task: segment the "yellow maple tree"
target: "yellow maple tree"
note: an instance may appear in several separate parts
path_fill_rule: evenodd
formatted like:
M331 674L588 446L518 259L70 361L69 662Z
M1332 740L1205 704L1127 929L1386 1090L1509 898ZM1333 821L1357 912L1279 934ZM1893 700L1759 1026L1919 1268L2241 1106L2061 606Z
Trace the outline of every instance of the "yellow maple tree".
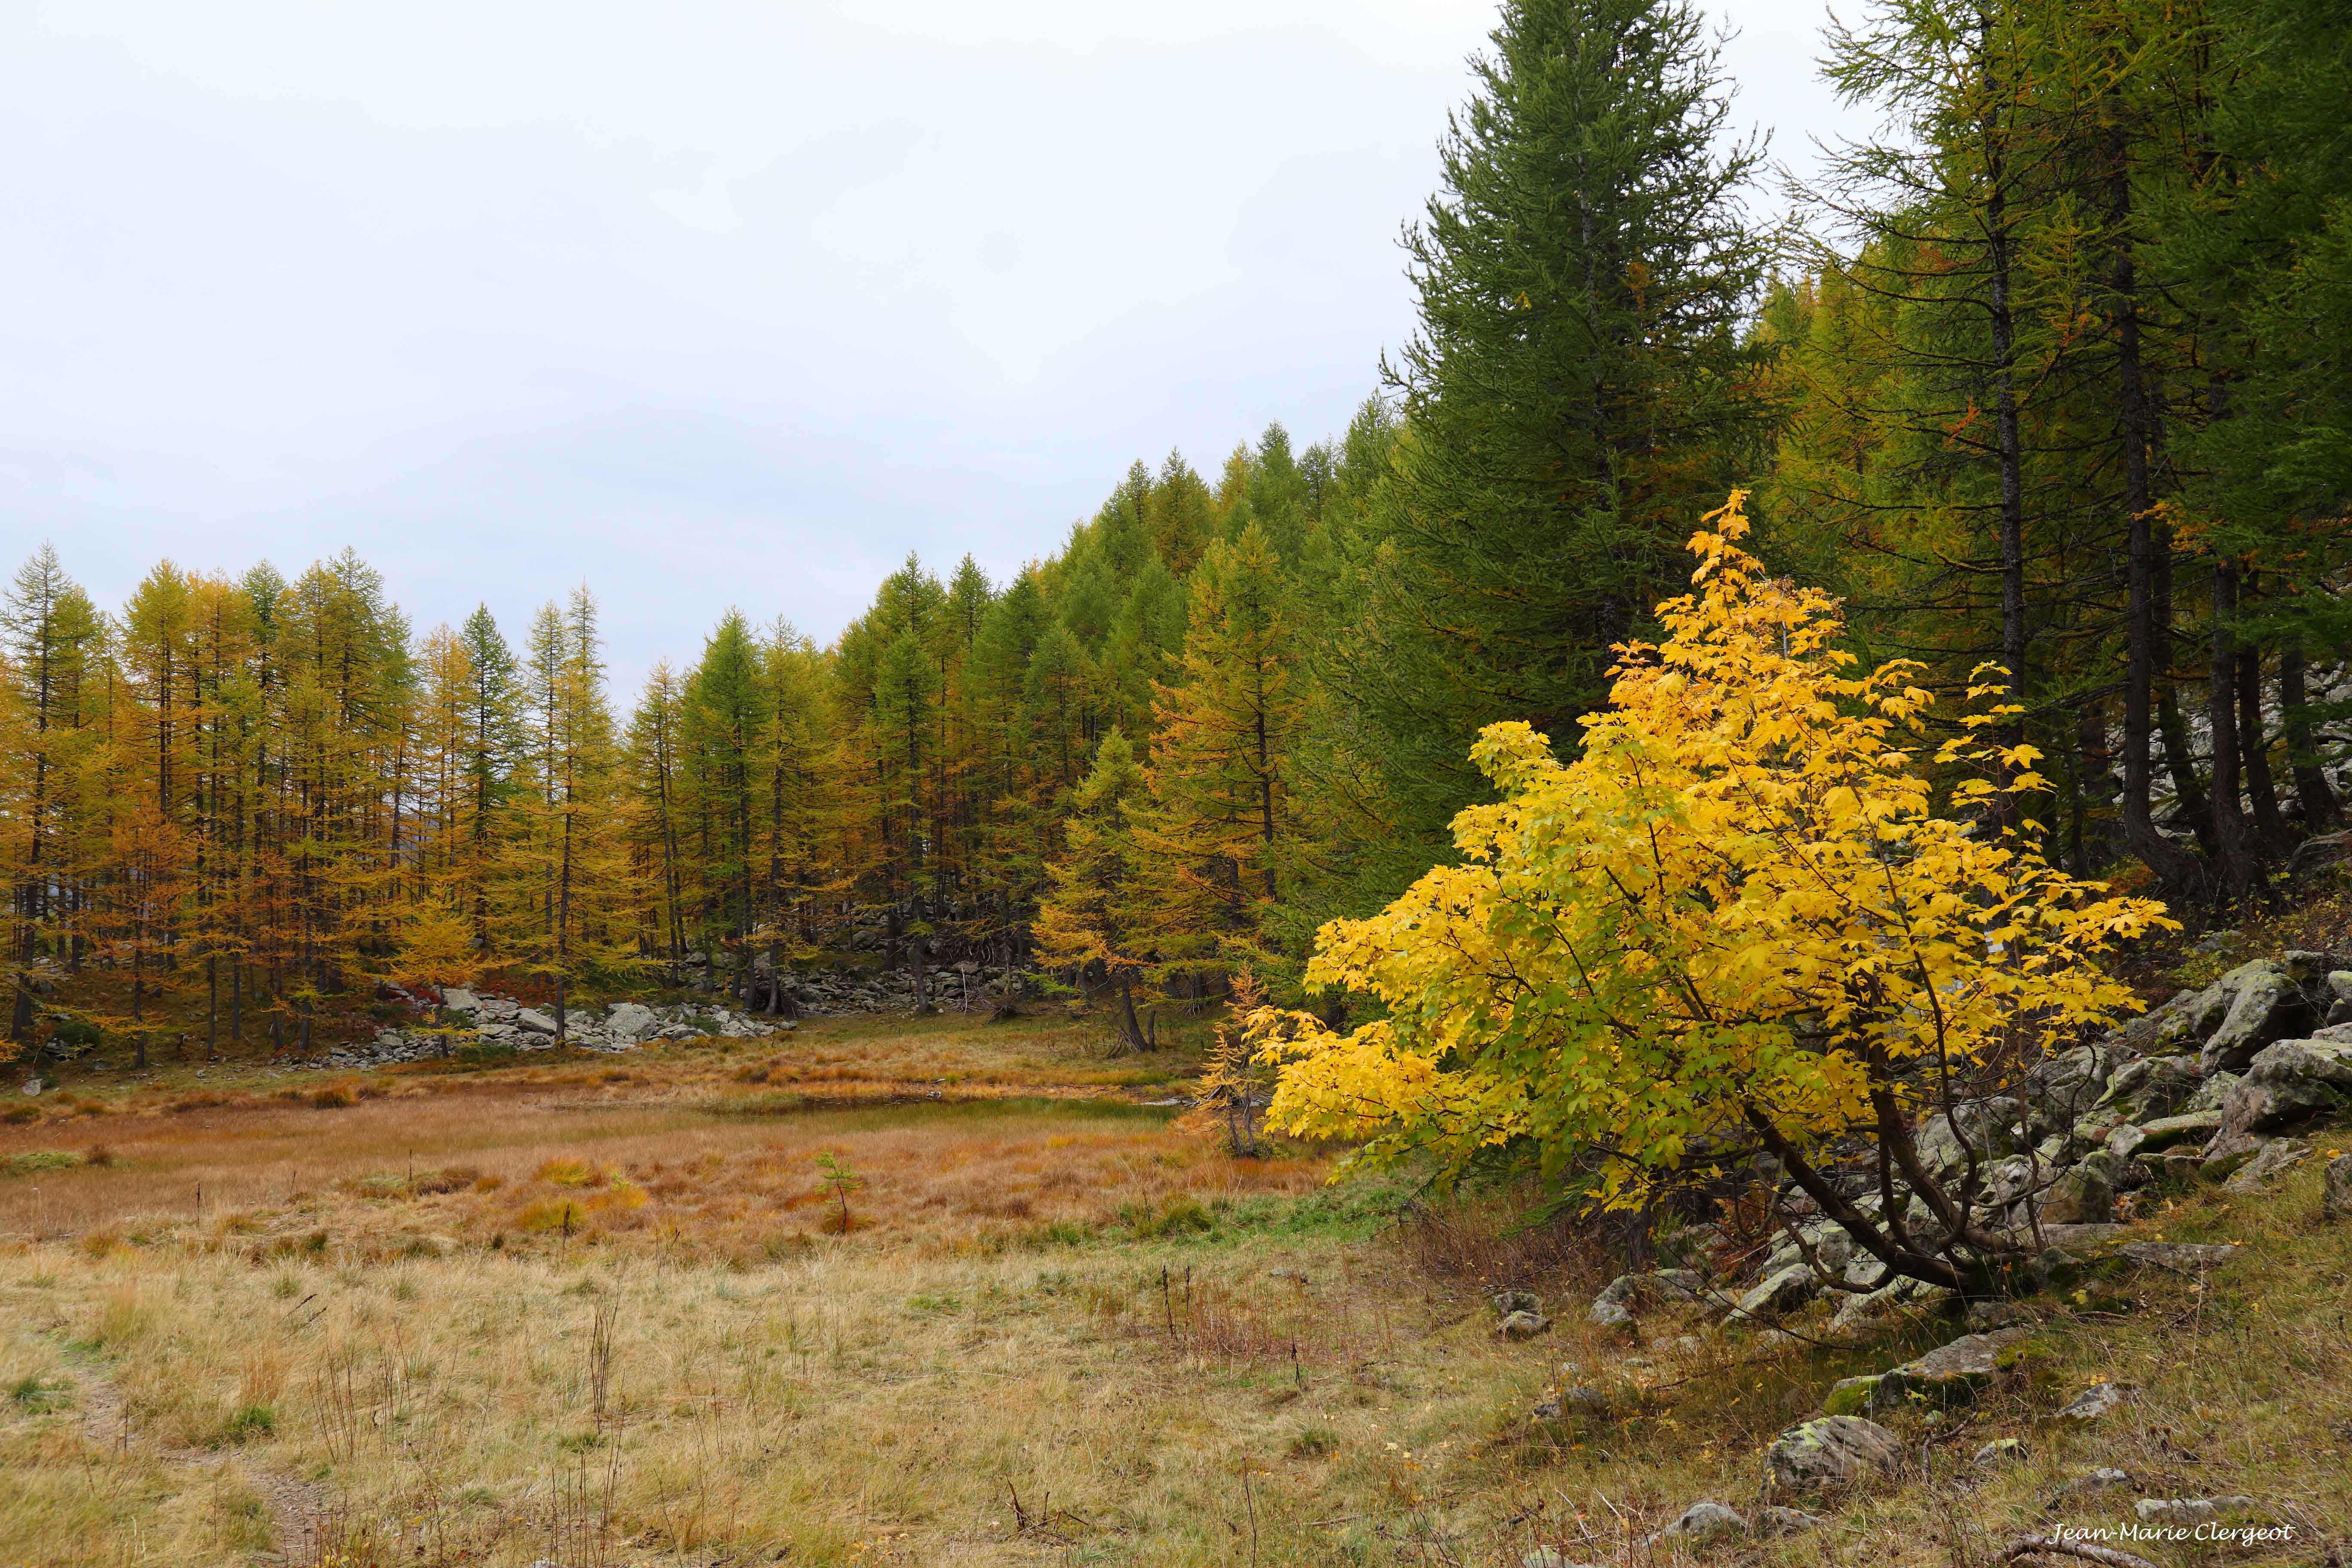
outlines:
M1370 1159L1426 1155L1454 1174L1500 1150L1530 1155L1554 1182L1573 1175L1599 1205L1634 1207L1669 1182L1763 1151L1893 1272L1960 1284L1967 1263L2016 1248L1979 1210L1975 1161L1961 1179L1937 1179L1917 1158L1916 1116L2137 1005L2128 989L2091 962L2100 951L2166 921L2161 905L2069 877L2041 858L2032 824L1998 831L1995 795L2043 789L2032 748L1994 743L2001 707L1968 712L1949 740L1931 747L1922 721L1934 700L1907 660L1858 674L1832 598L1772 578L1738 545L1748 528L1738 492L1692 539L1696 592L1659 605L1664 644L1622 647L1608 708L1585 717L1580 753L1564 763L1523 722L1487 726L1472 752L1502 797L1454 819L1462 863L1433 868L1379 915L1325 926L1307 980L1376 995L1383 1015L1343 1034L1305 1013L1259 1009L1252 1035L1280 1071L1269 1121L1295 1134L1363 1138ZM1876 1153L1881 1205L1853 1201L1822 1166L1826 1147L1856 1137ZM1927 763L1964 775L1938 808ZM1906 1221L1913 1194L1928 1206L1932 1226ZM1970 700L2004 690L1993 671Z

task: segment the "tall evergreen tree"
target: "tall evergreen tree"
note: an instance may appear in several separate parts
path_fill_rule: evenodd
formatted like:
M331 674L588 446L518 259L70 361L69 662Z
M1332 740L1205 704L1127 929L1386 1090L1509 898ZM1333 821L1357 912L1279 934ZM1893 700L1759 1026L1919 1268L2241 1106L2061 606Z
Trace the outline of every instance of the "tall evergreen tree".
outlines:
M1396 457L1369 626L1339 676L1383 735L1382 760L1406 829L1426 847L1479 787L1466 759L1472 736L1486 721L1522 718L1569 745L1577 717L1601 700L1612 645L1639 632L1649 607L1681 574L1675 552L1696 516L1718 501L1758 450L1765 416L1751 384L1761 351L1742 342L1742 323L1766 260L1739 205L1757 153L1722 142L1730 109L1701 11L1687 0L1508 0L1488 51L1472 62L1477 89L1441 143L1443 188L1406 236L1422 329L1387 371L1409 429Z

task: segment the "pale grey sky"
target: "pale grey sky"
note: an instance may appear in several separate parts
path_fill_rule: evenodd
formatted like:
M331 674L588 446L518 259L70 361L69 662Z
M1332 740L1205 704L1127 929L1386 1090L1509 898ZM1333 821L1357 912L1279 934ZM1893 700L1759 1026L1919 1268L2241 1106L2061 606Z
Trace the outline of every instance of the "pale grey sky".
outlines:
M1339 429L1412 321L1395 236L1434 183L1434 143L1494 12L1468 0L1197 0L1140 6L1089 0L900 0L900 4L416 0L394 7L297 0L14 0L0 23L0 555L10 568L46 536L103 605L114 605L158 557L236 571L265 556L289 572L350 543L377 565L421 630L487 601L515 637L530 607L585 579L604 600L619 696L662 654L685 662L727 604L830 638L909 549L943 570L968 549L998 579L1055 546L1136 459L1180 447L1203 470L1277 417L1301 444ZM1774 129L1776 152L1795 160L1841 117L1814 73L1821 0L1713 0L1741 36L1727 50L1743 120Z

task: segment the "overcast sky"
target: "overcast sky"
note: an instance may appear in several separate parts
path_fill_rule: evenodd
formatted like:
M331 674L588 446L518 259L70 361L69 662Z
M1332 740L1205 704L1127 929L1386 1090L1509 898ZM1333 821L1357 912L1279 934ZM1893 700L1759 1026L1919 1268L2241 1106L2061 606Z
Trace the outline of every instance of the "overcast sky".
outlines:
M910 549L943 570L968 550L998 580L1056 546L1134 460L1180 447L1203 469L1276 418L1303 444L1341 428L1412 322L1395 235L1434 184L1433 146L1494 11L1465 0L1075 0L611 3L14 0L0 17L0 535L9 569L45 537L104 605L116 605L157 558L235 572L266 557L290 573L349 543L380 568L420 631L486 601L518 639L530 608L584 580L599 594L624 693L661 654L686 662L728 604L830 639ZM1766 126L1792 162L1840 113L1814 73L1821 0L1718 0L1742 121Z

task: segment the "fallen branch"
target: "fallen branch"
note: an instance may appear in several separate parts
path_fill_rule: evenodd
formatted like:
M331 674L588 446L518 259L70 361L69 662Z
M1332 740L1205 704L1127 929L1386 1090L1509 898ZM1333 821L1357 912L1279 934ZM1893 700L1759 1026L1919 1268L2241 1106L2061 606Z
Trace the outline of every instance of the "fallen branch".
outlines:
M2088 1542L2038 1536L2023 1536L2015 1541L1995 1560L1996 1563L2007 1563L2035 1555L2049 1554L2069 1556L2113 1568L2158 1568L2157 1564L2137 1555Z

